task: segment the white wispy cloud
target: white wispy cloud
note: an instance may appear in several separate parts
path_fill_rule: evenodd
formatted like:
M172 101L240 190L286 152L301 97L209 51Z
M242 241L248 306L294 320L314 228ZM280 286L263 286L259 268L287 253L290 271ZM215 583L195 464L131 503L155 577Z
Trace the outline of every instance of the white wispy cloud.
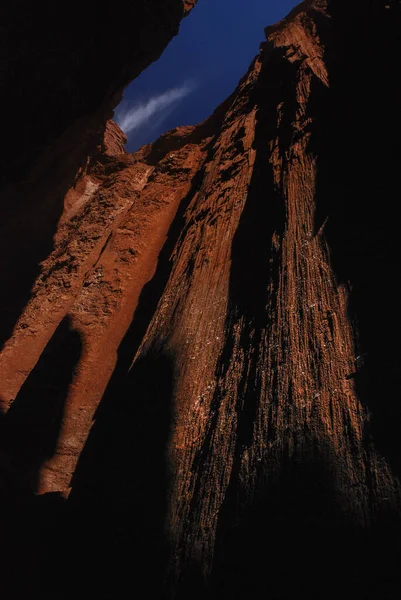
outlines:
M147 125L153 126L156 122L158 126L165 120L184 98L190 94L194 89L194 84L186 83L178 87L173 88L161 94L156 95L145 101L140 102L127 109L122 107L117 112L115 118L117 123L122 130L127 134L140 129Z

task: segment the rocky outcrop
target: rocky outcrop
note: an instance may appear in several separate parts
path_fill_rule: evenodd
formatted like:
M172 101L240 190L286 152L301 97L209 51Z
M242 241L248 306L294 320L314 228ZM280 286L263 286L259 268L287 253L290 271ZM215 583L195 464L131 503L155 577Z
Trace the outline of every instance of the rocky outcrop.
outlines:
M2 317L0 327L0 345L8 339L26 302L39 271L38 265L51 253L58 222L63 217L64 198L75 185L91 158L98 154L105 136L105 128L122 96L123 88L145 68L159 56L173 36L177 34L181 19L195 4L176 0L140 0L124 5L110 6L92 2L71 2L57 7L45 2L28 6L26 2L6 2L0 10L1 26L1 67L0 92L5 101L2 135L4 154L0 168L0 275L1 279L0 302Z
M196 3L179 0L141 0L125 5L105 5L89 2L52 6L48 3L32 4L21 2L5 3L1 8L0 91L4 100L2 138L4 150L0 168L0 348L9 340L7 348L24 328L21 315L36 293L38 281L45 273L42 266L72 238L74 216L89 200L102 181L121 166L112 156L123 153L124 137L110 119L126 85L162 53L165 47L178 30L181 20ZM57 435L64 388L68 384L72 362L82 346L77 334L69 335L68 322L64 320L53 337L51 333L52 322L58 328L58 314L50 315L54 307L49 302L42 335L40 322L28 326L33 338L38 333L44 343L48 334L53 340L43 354L40 349L41 341L24 344L28 349L26 373L21 373L18 361L6 367L6 372L23 382L40 354L41 358L32 377L18 396L13 412L24 394L27 401L17 412L25 423L22 427L20 417L10 415L1 422L0 507L4 523L1 550L2 573L1 590L3 597L30 597L37 583L42 594L44 583L38 583L39 564L49 549L41 516L48 522L56 512L47 504L49 496L38 507L31 492L36 489L34 472L42 456L51 455ZM84 252L93 244L93 257L97 250L95 228L102 225L91 224L91 240L79 250L77 260L84 267ZM45 372L48 364L52 372L50 379L42 380L40 374ZM36 411L29 413L29 400L34 397ZM11 382L2 380L6 390L15 389ZM59 583L50 592L53 597ZM41 299L47 296L42 288Z
M399 86L395 78L400 52L401 2L354 2L348 6L338 0L305 1L282 22L266 30L266 41L233 95L202 125L175 129L131 156L123 152L123 134L110 122L103 139L65 195L53 245L0 355L2 484L11 506L24 507L26 519L20 526L24 549L39 546L38 584L49 595L62 580L59 597L70 597L77 588L88 597L111 598L144 586L149 598L338 598L339 594L355 598L397 597L400 587L398 564L400 556L399 336L400 330L395 275L400 265L393 205L399 186ZM18 510L10 520L18 524Z

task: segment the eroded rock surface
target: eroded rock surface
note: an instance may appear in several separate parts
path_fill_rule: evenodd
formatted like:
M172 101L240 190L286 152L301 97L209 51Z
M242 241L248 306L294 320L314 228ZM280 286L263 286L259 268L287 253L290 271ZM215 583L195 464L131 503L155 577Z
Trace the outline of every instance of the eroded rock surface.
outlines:
M399 592L400 526L400 423L398 275L400 256L394 213L399 186L399 88L396 74L400 56L400 2L305 1L279 24L266 30L266 41L233 95L202 125L175 129L131 156L123 151L123 134L109 121L103 140L66 193L53 244L0 356L2 419L2 487L39 522L30 528L40 549L39 582L48 594L62 580L59 597L71 597L77 586L86 597L115 598L145 587L148 598L339 598L395 598Z
M180 21L196 3L179 0L136 0L127 5L71 2L58 6L47 3L32 4L17 1L3 4L0 10L1 30L0 63L1 67L0 92L4 101L2 135L4 154L0 167L0 277L2 284L0 291L1 320L0 327L0 345L9 338L17 320L27 302L39 270L38 264L45 260L53 248L53 240L59 220L64 217L65 199L91 161L102 152L108 153L111 149L101 148L105 137L112 143L112 133L104 130L113 115L113 110L121 99L124 87L160 56L167 44L178 32Z

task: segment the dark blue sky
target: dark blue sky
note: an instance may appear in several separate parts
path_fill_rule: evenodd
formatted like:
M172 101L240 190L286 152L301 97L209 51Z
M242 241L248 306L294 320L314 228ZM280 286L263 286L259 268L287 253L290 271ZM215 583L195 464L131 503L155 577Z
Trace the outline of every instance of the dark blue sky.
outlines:
M281 19L297 4L299 0L198 0L198 4L187 18L182 21L179 35L173 39L158 61L145 70L126 90L122 102L116 111L115 119L128 135L127 151L134 151L144 144L155 140L163 133L176 126L198 123L210 115L217 106L232 93L241 77L245 74L254 56L258 53L260 42L264 40L264 27Z

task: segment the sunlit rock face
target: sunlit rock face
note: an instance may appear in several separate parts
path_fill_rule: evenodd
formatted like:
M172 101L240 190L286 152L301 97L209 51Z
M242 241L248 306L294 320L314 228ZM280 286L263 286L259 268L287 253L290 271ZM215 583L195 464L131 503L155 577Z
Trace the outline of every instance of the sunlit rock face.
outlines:
M2 315L0 326L0 345L8 339L29 296L41 263L51 251L58 221L64 217L64 200L86 169L89 163L102 149L103 140L111 135L105 128L121 98L124 87L160 56L167 44L178 32L180 22L195 3L181 0L136 0L127 5L71 2L59 5L12 2L4 3L0 10L2 26L0 92L5 101L2 134L4 151L0 167L0 272L1 281L0 300Z
M400 524L400 410L398 281L400 262L395 211L399 182L400 93L397 77L400 54L401 2L319 0L304 2L283 21L266 30L266 41L233 95L200 126L176 128L134 154L124 153L124 135L110 120L71 184L59 190L62 206L49 249L43 252L30 294L23 295L14 273L14 322L5 333L0 362L2 488L13 508L9 537L15 548L14 525L25 555L13 572L34 572L27 587L68 598L78 590L87 597L117 598L144 587L149 598L339 598L394 598L399 594ZM48 218L40 187L33 187L40 207L40 223ZM18 215L7 226L18 241ZM36 226L33 218L22 231L33 232Z

